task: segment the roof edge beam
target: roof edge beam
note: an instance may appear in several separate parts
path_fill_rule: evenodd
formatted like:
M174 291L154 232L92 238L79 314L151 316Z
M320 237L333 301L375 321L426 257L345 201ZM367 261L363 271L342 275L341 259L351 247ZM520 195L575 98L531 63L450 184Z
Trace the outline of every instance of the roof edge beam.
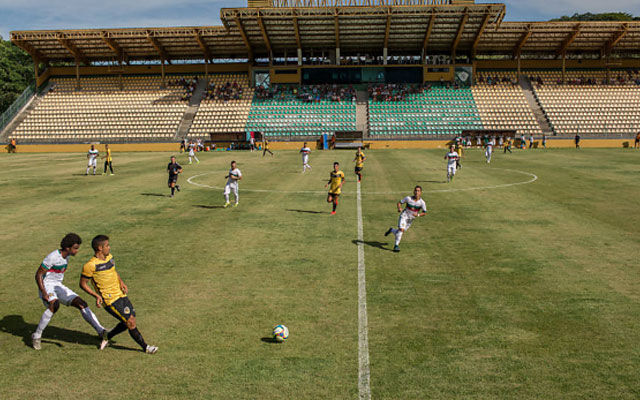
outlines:
M91 65L88 59L81 50L76 47L69 39L67 39L62 35L58 35L57 38L58 42L64 47L72 54L75 59L80 61L86 65Z
M271 57L272 52L272 48L270 42L266 29L263 22L260 10L258 10L257 15L257 20L262 36L263 39L265 43L269 57Z
M107 37L106 31L102 33L102 39L105 43L115 54L119 62L124 62L126 54L122 48L118 44L114 39Z
M513 51L513 57L515 58L519 58L523 47L531 36L533 32L532 27L533 26L529 25L527 31L523 33L519 41Z
M297 48L300 49L302 48L301 44L301 40L299 30L297 13L295 9L292 10L293 19L293 23L295 35L296 40Z
M423 42L423 50L426 54L427 45L431 35L433 29L436 16L435 12L432 11L431 14L430 20L427 28Z
M162 45L160 43L156 37L152 36L150 32L147 32L147 36L146 34L147 39L152 45L158 53L163 61L167 61L170 65L170 60L166 51Z
M334 14L334 26L335 36L336 48L340 48L340 36L339 25L338 10L336 7Z
M212 61L212 58L208 47L204 41L198 29L194 29L194 34L196 41L197 41L199 46L203 52L205 59L206 60L210 62Z
M469 13L468 8L465 8L464 14L459 25L457 33L454 41L452 47L452 58L456 59L455 58L455 56L457 49L458 45L461 39L466 24L469 18Z
M389 7L387 10L386 26L385 31L384 44L384 48L388 48L388 44L390 31L391 21L391 10Z
M577 23L573 30L567 37L563 42L560 47L556 52L557 57L562 55L562 56L566 55L566 52L568 48L575 40L580 33L581 29L581 25Z
M610 40L605 44L603 48L603 52L608 55L610 54L612 50L626 35L629 31L629 24L623 24L623 30L616 32Z
M248 55L248 59L253 59L253 50L247 36L242 23L239 17L235 16L234 20L247 49Z
M34 47L28 41L22 40L14 40L13 43L20 48L25 51L33 57L36 58L42 62L48 61L47 57L43 56L41 52L39 51Z
M488 9L488 11L483 20L472 46L472 55L475 59L476 49L485 30L490 20L492 15L491 14Z

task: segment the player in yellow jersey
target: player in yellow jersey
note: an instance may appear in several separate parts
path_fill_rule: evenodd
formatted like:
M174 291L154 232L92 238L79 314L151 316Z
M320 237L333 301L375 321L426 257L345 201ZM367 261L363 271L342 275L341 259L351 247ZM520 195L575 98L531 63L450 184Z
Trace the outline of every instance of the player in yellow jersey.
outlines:
M334 170L330 172L330 178L325 187L325 188L329 187L329 190L327 200L328 203L333 203L333 210L330 214L335 215L339 196L340 196L342 187L345 181L345 177L344 173L340 170L338 162L334 162Z
M463 153L462 138L458 137L455 142L455 151L458 155L458 159L456 161L456 169L460 169L461 165L460 161L462 157Z
M265 156L266 152L269 152L273 157L274 153L269 149L269 141L265 138L263 142L263 157Z
M83 290L95 298L97 307L105 306L105 310L121 322L107 334L100 346L100 351L108 346L110 339L128 329L130 336L141 346L143 351L150 354L156 353L159 347L147 345L137 328L135 310L127 295L128 289L115 269L115 262L110 252L109 238L104 235L99 235L92 239L92 245L95 255L84 265L81 277L80 286ZM87 284L90 280L94 286L95 291Z
M362 147L358 147L355 157L353 161L356 163L355 168L355 173L358 177L358 182L362 181L362 176L361 172L364 166L364 161L367 159L362 151Z
M103 176L104 175L106 175L107 171L107 166L109 167L110 171L110 175L114 175L113 169L112 166L112 158L111 151L108 144L105 144L105 156L102 157L102 159L105 159Z

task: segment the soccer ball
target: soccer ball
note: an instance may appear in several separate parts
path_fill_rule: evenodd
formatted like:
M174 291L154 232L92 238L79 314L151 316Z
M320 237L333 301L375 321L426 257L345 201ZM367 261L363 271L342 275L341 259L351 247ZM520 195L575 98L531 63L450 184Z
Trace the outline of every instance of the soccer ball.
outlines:
M274 340L278 342L282 342L286 340L287 339L289 335L289 331L287 327L283 325L277 325L273 330L273 334Z

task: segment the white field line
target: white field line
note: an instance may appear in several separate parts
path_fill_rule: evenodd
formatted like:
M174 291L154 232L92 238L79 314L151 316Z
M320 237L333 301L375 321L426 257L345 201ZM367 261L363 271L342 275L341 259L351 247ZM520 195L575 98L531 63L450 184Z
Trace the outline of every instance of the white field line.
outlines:
M358 326L359 358L359 376L358 380L359 400L371 400L370 375L369 358L368 335L368 322L367 313L366 288L363 231L363 225L361 199L361 187L360 182L357 182L357 207L358 229Z
M493 168L491 169L502 170L524 175L529 176L529 180L514 183L477 187L450 189L424 190L423 193L444 193L468 191L481 190L486 190L511 187L521 185L529 184L535 182L539 178L534 174L518 170L497 168ZM326 194L326 191L290 191L282 190L260 189L242 189L243 191L248 192L273 193L311 194ZM218 190L223 190L225 187L218 186L214 186L198 183L193 181L195 178L219 172L215 171L195 175L188 178L187 182L193 185L200 187ZM406 190L402 191L363 192L361 193L368 195L406 194Z

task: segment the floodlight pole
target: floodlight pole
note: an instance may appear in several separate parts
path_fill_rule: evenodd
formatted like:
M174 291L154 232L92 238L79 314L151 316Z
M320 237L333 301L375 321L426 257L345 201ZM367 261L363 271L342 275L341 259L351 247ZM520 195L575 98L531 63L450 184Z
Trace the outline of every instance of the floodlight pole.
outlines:
M208 85L209 79L208 70L208 66L209 60L205 59L205 80L207 83Z
M302 50L303 49L299 48L297 50L297 59L298 66L302 66Z
M565 76L566 72L566 52L563 52L562 55L562 83L563 85L566 84Z
M39 59L36 55L32 56L34 67L35 77L36 87L36 91L37 89L39 78Z

